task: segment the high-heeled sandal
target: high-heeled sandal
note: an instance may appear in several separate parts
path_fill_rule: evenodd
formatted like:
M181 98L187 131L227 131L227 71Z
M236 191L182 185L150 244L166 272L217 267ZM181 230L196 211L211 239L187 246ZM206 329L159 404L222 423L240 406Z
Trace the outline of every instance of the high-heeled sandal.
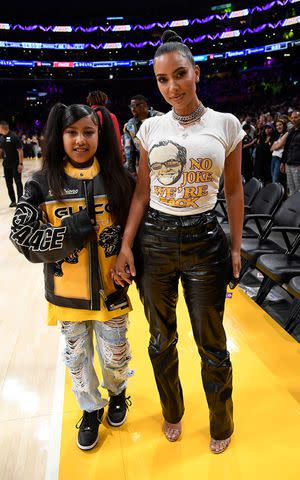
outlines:
M221 453L226 450L230 443L231 439L231 437L228 437L228 438L221 440L216 440L212 438L211 438L209 447L212 452L212 453L217 454Z
M166 437L168 441L173 442L177 441L180 437L182 432L182 428L181 421L177 423L173 423L167 422L165 419L163 428L165 436Z

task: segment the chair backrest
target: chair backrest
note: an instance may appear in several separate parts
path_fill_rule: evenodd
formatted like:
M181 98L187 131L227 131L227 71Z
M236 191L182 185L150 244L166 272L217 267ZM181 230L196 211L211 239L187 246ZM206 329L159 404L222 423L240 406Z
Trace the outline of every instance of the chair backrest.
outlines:
M282 202L284 194L284 188L282 184L278 183L270 183L261 189L257 194L254 200L248 213L255 214L264 214L273 215L280 206Z
M254 177L253 177L243 186L244 190L244 201L245 205L251 205L259 191L262 189L263 185L261 181Z
M275 215L274 220L274 224L281 226L285 226L300 227L300 190L289 197L284 201L279 209Z

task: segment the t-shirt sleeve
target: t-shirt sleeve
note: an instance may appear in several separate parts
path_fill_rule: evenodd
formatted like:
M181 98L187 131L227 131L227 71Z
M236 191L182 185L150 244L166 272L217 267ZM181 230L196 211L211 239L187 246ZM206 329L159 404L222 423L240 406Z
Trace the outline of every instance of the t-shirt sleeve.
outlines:
M227 142L226 151L226 155L224 156L228 157L234 150L238 144L244 137L246 133L242 128L242 127L239 121L234 115L230 114L228 114L228 118L226 132Z
M146 120L145 120L140 127L136 135L137 137L140 141L143 148L147 151L149 151L149 139L150 125L148 121Z

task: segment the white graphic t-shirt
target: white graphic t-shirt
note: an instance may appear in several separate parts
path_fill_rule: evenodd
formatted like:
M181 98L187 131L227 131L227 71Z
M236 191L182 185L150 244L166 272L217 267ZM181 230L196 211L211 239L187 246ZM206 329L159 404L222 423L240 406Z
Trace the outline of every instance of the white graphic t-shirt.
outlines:
M148 159L150 171L150 206L159 211L176 215L188 215L197 214L214 208L217 198L220 177L223 171L225 159L235 148L245 134L238 119L233 114L216 112L208 107L200 121L187 127L181 126L172 116L172 111L162 116L153 117L145 120L141 126L137 135L148 154Z

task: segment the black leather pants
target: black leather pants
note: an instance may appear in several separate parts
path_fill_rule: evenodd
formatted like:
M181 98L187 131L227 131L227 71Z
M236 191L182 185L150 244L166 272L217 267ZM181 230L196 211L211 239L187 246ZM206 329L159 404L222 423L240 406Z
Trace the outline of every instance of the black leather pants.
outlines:
M149 352L161 401L163 415L166 420L173 423L178 422L183 415L184 407L182 389L178 374L177 330L176 307L178 296L178 283L181 278L185 300L188 308L194 336L202 362L202 380L209 408L211 436L216 439L223 439L231 435L233 430L232 407L232 370L229 354L226 348L226 337L222 322L226 290L230 269L230 254L227 239L218 223L214 212L210 211L197 215L179 217L159 212L150 208L146 216L139 235L140 253L136 260L138 274L137 282L149 325L151 337L149 345Z

